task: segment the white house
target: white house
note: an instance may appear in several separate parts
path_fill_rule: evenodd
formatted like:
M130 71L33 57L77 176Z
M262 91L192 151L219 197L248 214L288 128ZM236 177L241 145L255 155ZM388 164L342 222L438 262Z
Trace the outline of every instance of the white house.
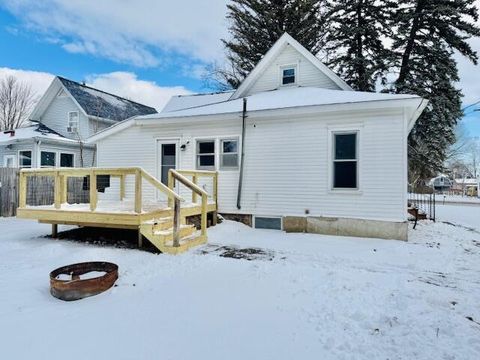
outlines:
M86 139L99 131L130 117L156 113L156 109L84 85L61 77L56 77L38 103L29 118L32 125L27 127L0 133L0 166L7 167L33 168L44 167L88 167L94 165L94 153L93 146L84 144Z
M417 96L356 92L290 36L286 33L268 52L237 90L231 92L174 97L160 114L141 116L120 123L92 137L88 142L97 144L97 164L102 167L141 166L165 182L169 168L214 170L219 172L219 212L225 216L238 217L256 227L320 233L400 239L407 239L407 136L428 102ZM155 197L154 192L143 195Z

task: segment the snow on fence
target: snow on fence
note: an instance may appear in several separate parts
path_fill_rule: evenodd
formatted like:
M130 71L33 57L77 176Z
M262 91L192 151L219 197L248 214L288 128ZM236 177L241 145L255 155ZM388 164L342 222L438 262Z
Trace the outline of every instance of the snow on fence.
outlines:
M9 168L0 168L0 217L7 217L15 216L18 205L18 197L19 169ZM26 196L27 204L31 206L50 205L54 204L54 179L46 176L32 177L27 180L27 192ZM67 203L89 203L89 192L85 186L84 182L84 178L69 178L67 184Z

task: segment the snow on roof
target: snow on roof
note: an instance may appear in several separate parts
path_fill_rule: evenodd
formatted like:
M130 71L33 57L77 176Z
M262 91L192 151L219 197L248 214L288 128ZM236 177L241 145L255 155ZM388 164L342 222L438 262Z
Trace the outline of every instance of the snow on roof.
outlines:
M134 116L153 114L158 113L155 109L139 103L90 87L62 77L57 77L65 87L89 116L93 116L117 121L121 121Z
M388 100L411 99L420 99L420 97L413 95L391 94L336 90L312 87L291 87L254 94L246 97L248 102L247 107L248 111L257 111L312 106L353 103ZM137 119L153 119L196 116L222 114L241 112L242 108L243 98L229 100L217 103L194 107L187 109L137 117Z
M39 138L46 140L56 140L64 142L69 142L76 143L76 140L66 138L59 134L53 130L47 127L42 124L36 124L34 125L14 130L14 134L8 131L4 131L0 132L0 144L8 144L24 140Z
M161 112L162 113L186 109L201 106L212 104L220 102L226 101L233 95L233 91L224 92L203 94L183 95L173 96L165 106Z

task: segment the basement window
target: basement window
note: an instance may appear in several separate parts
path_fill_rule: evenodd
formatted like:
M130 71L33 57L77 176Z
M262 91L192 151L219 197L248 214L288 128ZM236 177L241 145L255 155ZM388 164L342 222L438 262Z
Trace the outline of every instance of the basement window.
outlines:
M357 132L352 133L335 133L333 144L334 148L333 173L333 189L358 189L358 149Z
M282 218L280 217L267 217L255 216L254 219L254 228L259 229L261 229L282 230Z
M204 170L215 170L215 140L202 140L197 142L197 169Z

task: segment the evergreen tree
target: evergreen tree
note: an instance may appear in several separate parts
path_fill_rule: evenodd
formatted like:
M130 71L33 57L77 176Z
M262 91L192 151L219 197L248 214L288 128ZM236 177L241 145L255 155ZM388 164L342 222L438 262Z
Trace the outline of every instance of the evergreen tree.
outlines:
M409 157L411 177L425 179L442 170L448 148L455 141L454 130L457 121L462 117L461 104L461 91L455 88L455 83L459 80L456 62L453 57L455 50L477 64L477 56L468 43L468 38L480 35L480 30L474 23L478 18L478 13L473 0L402 0L397 8L394 21L398 26L395 32L393 47L396 55L399 74L393 89L396 93L411 93L419 95L429 100L430 105L418 120L409 137Z
M334 70L353 88L360 91L375 91L376 81L379 77L383 77L389 68L390 50L386 48L382 39L391 36L391 19L392 9L397 5L396 1L386 0L331 0L326 2L324 21L322 29L324 33L324 45L321 50L327 55L325 63Z
M241 82L255 66L263 56L286 31L309 50L314 53L318 52L320 30L319 13L321 0L233 0L227 5L228 11L227 19L231 22L229 30L232 39L222 40L227 51L228 69L216 69L216 74L220 82L234 88L238 87Z

